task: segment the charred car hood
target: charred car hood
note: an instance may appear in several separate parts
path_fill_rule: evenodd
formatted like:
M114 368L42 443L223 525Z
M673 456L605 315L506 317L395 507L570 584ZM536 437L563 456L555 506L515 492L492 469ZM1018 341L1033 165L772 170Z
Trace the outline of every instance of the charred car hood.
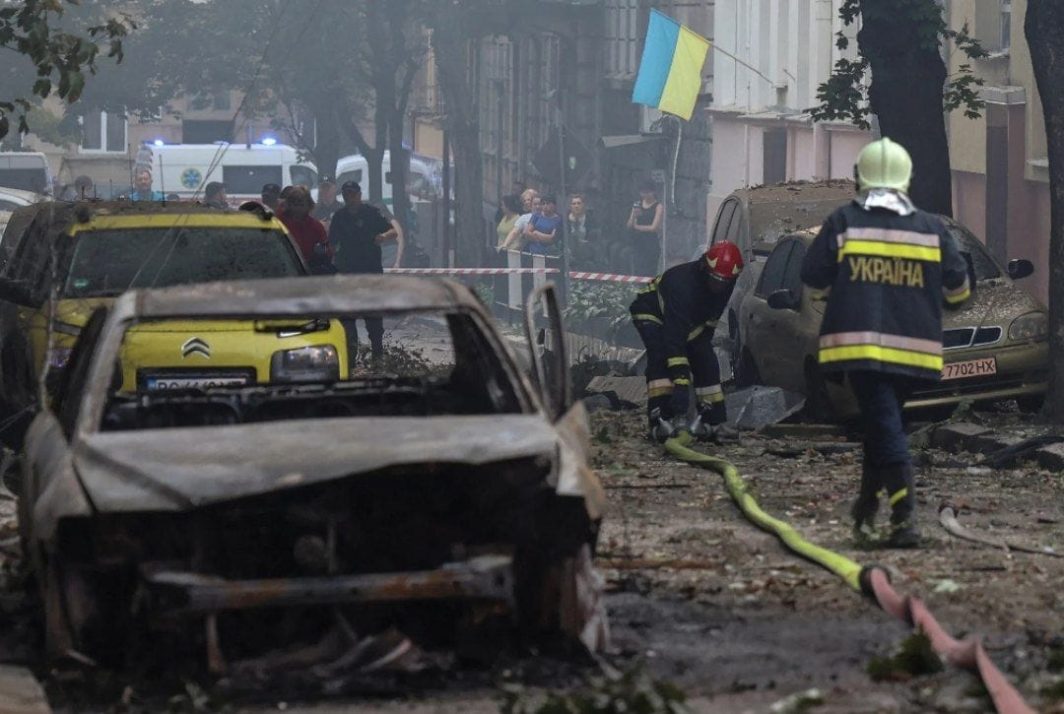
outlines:
M554 459L559 439L553 427L539 415L491 415L405 418L329 419L298 422L275 422L211 428L177 428L151 431L103 432L86 436L74 450L74 466L97 512L161 510L174 511L326 481L394 466L436 463L479 465L518 458L541 456Z

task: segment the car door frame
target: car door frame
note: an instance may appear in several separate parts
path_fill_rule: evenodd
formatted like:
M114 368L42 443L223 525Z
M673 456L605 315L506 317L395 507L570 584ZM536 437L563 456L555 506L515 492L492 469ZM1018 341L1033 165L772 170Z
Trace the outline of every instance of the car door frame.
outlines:
M769 274L769 267L779 252L786 249L780 285L792 250L792 243L785 239L777 244L769 255L754 286L747 294L744 300L740 317L742 329L742 339L743 349L747 351L754 363L762 382L766 382L775 371L775 367L773 350L765 345L765 334L770 329L767 324L776 319L775 310L768 306L767 299L773 290L762 290L762 286Z

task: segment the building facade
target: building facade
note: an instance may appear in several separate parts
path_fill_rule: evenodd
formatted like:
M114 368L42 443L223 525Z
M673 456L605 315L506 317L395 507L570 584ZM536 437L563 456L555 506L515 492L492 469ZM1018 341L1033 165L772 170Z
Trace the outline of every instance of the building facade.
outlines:
M837 59L855 59L857 26L845 27L838 16L840 0L717 0L715 6L715 51L714 96L710 112L712 116L714 153L711 175L712 185L706 209L711 219L730 192L742 187L795 180L815 180L852 177L856 156L872 135L847 123L813 122L809 110L817 104L817 87L828 79ZM836 34L841 32L852 40L847 50L837 49Z
M1023 29L1027 0L951 0L950 23L956 30L966 26L989 52L989 57L970 61L973 70L986 81L980 95L987 104L979 119L968 119L956 111L949 119L955 217L974 231L1000 261L1020 256L1032 260L1036 266L1048 266L1050 223L1050 202L1046 135L1042 109ZM1040 269L1022 284L1043 301L1048 297L1048 269ZM962 60L954 57L952 72Z

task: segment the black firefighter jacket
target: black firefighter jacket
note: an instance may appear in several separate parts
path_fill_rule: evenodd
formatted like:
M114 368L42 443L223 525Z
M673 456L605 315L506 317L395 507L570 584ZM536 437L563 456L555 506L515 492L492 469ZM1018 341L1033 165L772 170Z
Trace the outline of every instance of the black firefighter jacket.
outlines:
M868 370L938 380L943 367L941 306L958 307L970 296L967 264L944 224L934 215L918 210L906 217L879 207L867 210L853 202L840 208L826 220L803 261L801 276L803 282L816 290L830 289L819 338L819 362L826 372Z
M728 303L734 283L726 290L716 294L711 290L704 259L676 265L654 279L647 288L641 290L630 307L633 320L654 322L663 325L664 346L670 377L674 383L684 384L690 381L690 364L687 355L688 343L694 341L707 332L710 339L720 317Z

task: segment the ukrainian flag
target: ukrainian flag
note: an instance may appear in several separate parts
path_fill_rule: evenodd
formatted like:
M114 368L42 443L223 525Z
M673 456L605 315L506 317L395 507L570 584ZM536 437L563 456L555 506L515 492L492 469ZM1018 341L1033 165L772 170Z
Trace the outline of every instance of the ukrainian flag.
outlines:
M701 74L710 45L709 41L671 18L656 10L651 10L642 58L633 93L633 102L650 106L690 121L702 84Z

